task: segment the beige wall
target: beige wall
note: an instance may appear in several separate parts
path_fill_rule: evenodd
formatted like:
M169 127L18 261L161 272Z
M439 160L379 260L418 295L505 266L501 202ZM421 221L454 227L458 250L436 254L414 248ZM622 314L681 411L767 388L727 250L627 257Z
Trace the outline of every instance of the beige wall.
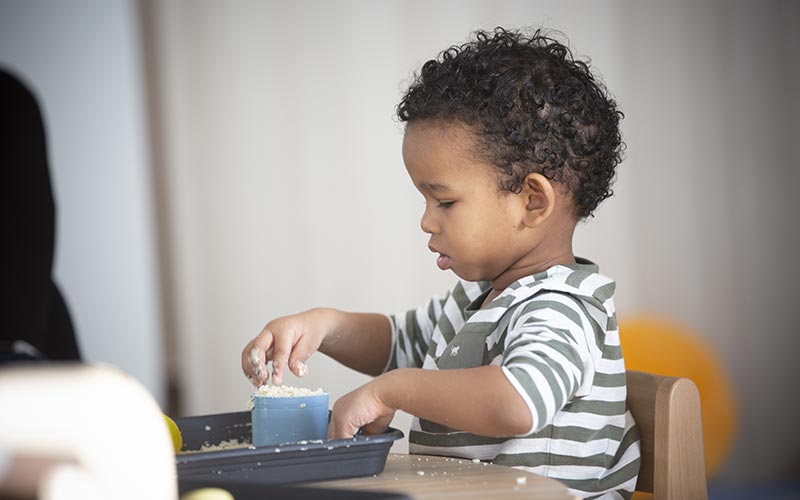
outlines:
M0 65L20 78L36 96L42 113L46 136L51 182L56 208L56 234L53 275L68 305L83 361L112 363L138 379L162 405L166 403L159 283L155 237L155 215L147 132L144 75L137 5L133 0L87 0L67 2L31 2L24 0L0 1ZM26 217L23 210L7 217ZM1 168L21 168L2 164Z
M576 236L576 253L594 259L619 282L618 307L621 315L644 311L666 314L695 328L725 359L742 401L743 435L725 476L733 483L789 476L798 459L797 402L797 377L792 369L799 331L790 311L800 290L792 258L797 253L798 233L793 194L799 185L796 160L788 154L797 138L797 100L783 100L798 87L796 5L789 2L383 2L145 2L161 194L169 329L176 335L174 368L182 388L186 415L242 408L250 390L237 361L242 347L271 318L319 305L394 313L449 288L454 278L437 270L418 225L423 203L405 174L400 155L402 128L393 118L393 109L411 72L447 45L461 41L476 27L544 25L564 30L578 54L589 55L625 111L624 134L629 148L616 189L617 193ZM336 398L365 380L319 356L312 359L306 386L324 386ZM406 416L394 425L407 428Z

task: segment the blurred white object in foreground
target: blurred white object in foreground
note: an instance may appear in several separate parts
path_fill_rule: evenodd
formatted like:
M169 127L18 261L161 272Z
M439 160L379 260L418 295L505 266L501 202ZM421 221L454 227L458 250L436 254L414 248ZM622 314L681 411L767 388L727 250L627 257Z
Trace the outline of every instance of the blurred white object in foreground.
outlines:
M139 382L114 368L82 365L39 366L0 369L0 445L13 456L25 456L63 462L50 469L39 480L36 496L41 500L94 499L132 499L175 500L177 496L176 468L172 443L159 406Z

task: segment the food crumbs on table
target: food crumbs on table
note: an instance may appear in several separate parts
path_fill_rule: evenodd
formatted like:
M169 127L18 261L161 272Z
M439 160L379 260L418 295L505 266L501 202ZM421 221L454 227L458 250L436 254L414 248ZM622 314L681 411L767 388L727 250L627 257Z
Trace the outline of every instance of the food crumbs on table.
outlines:
M526 484L527 480L527 477L523 476L520 476L516 478L516 482L519 486L520 485Z
M416 474L422 476L426 475L425 474L425 472L423 471L417 471Z
M472 461L474 463L480 463L480 459L476 458L473 458Z
M205 425L205 431L210 431L211 429L212 428L208 425Z

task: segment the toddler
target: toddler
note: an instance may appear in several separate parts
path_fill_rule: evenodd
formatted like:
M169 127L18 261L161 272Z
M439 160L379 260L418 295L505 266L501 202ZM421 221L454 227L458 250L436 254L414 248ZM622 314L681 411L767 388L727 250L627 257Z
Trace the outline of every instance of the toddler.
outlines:
M351 313L322 308L272 320L242 351L243 372L258 386L269 381L268 363L272 362L272 383L281 383L285 368L302 377L307 358L317 350L375 379L339 399L333 406L328 437L346 439L361 429L370 434L384 431L398 408L415 416L409 435L409 452L477 459L520 468L563 481L578 497L629 498L635 486L640 460L638 433L626 405L626 379L613 302L615 283L589 261L573 255L572 241L575 224L591 215L601 201L608 197L623 146L618 125L622 114L584 62L574 59L569 48L541 31L530 34L498 28L492 32L478 31L468 43L451 47L424 64L397 107L397 116L406 124L402 153L407 172L427 203L420 223L440 269L453 271L461 280L442 298L435 297L416 309L397 315Z

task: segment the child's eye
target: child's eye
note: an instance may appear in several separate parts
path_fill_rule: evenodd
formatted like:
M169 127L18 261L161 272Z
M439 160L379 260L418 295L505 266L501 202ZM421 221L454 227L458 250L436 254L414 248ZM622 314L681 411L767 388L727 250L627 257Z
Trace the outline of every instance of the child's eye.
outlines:
M439 207L442 208L446 209L452 207L452 205L456 202L454 201L440 201L438 204Z

